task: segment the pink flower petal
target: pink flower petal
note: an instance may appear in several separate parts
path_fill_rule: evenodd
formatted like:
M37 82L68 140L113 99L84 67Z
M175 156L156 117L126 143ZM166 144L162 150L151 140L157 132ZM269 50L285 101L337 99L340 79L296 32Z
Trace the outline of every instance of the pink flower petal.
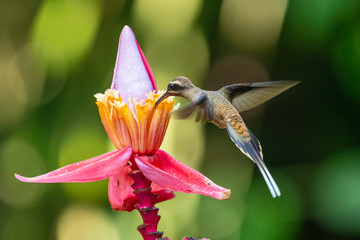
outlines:
M154 77L150 66L143 52L138 43L137 41L137 46L142 59L145 67L149 76L150 80L152 84L153 89L156 90L157 90L156 82Z
M173 192L173 191L166 189L160 186L153 182L152 183L151 188L152 186L152 192L158 195L157 203L172 199L176 197L176 196Z
M111 176L109 180L108 191L108 195L111 206L114 210L125 211L131 211L134 209L134 205L138 201L136 196L133 194L133 190L130 186L134 183L133 179L128 176L128 174L131 170L130 166L126 165L120 170L119 175Z
M139 101L140 101L146 98L146 94L157 88L149 65L146 60L142 52L138 46L135 36L132 30L127 26L125 26L122 31L120 36L118 50L112 83L111 88L118 90L123 102L124 101L127 102L128 98L137 96Z
M135 157L136 164L145 176L150 180L162 187L177 191L188 193L194 193L201 194L222 200L230 197L230 190L219 186L214 183L199 172L187 166L174 158L167 153L159 149L154 156L139 156Z
M130 166L126 165L120 172L117 176L111 176L109 180L109 185L108 189L109 199L111 206L114 210L123 211L131 211L135 209L135 205L138 201L137 197L133 193L134 189L131 186L134 182L132 178L127 175L131 170ZM164 201L169 200L175 197L175 194L170 190L165 189L159 186L152 182L151 188L152 186L152 192L158 195L157 203Z
M109 177L118 173L128 162L132 153L131 147L128 147L121 150L117 150L103 154L93 158L72 164L63 167L53 171L46 174L31 178L23 177L19 175L15 174L15 177L19 180L24 182L47 183L70 182L87 182L94 181L103 180Z

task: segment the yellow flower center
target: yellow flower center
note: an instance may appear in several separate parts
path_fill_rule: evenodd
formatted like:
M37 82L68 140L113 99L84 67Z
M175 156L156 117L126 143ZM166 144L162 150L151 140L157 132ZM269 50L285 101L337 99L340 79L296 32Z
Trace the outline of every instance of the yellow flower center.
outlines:
M155 101L161 96L163 92L157 93L150 91L146 99L139 103L136 98L131 99L126 103L122 101L117 90L112 90L108 89L104 94L96 94L97 104L102 122L107 133L113 143L117 149L121 149L131 145L134 152L138 154L153 154L159 149L165 134L170 118L171 113L169 112L173 109L174 97L169 97L163 101L154 109Z

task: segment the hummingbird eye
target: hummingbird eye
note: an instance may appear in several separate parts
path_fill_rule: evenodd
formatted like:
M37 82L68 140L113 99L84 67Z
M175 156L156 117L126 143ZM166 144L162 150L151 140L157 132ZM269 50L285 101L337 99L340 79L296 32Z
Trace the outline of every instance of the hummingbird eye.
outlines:
M175 84L174 83L170 83L169 85L168 83L168 91L176 90L175 89Z

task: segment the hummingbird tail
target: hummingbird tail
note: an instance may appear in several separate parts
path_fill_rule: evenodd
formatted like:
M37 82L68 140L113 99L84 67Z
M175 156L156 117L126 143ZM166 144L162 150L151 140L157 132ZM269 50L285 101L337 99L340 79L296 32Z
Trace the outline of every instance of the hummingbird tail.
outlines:
M281 193L275 181L268 170L265 164L262 160L257 160L259 161L255 161L255 162L263 176L270 191L273 197L273 198L278 197L282 194Z
M265 180L271 193L274 198L280 196L281 194L279 189L273 178L267 168L263 160L262 150L259 142L249 129L246 128L246 132L248 133L248 136L244 136L244 131L240 131L244 128L235 128L240 130L236 131L232 126L231 123L226 122L227 131L230 137L237 147L248 157L257 165ZM241 125L244 126L246 125Z

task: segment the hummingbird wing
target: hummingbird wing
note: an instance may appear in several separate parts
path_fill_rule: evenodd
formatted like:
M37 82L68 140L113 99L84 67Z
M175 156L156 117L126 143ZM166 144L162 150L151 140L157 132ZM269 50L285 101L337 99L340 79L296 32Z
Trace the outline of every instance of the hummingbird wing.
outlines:
M280 191L276 183L267 168L263 160L262 149L260 143L257 139L246 126L242 120L240 116L233 115L232 117L225 120L227 131L231 139L239 149L257 165L264 178L269 189L273 197L277 197L281 195Z
M213 120L214 116L214 112L212 104L208 97L204 92L197 100L190 103L184 107L176 111L175 110L176 117L181 118L179 119L184 119L188 117L195 111L197 111L196 122L200 121L200 120L204 122L210 122Z
M293 86L299 83L299 81L270 81L268 82L246 83L235 84L226 86L217 91L222 95L228 100L229 100L239 113L246 111L258 106L276 96Z

